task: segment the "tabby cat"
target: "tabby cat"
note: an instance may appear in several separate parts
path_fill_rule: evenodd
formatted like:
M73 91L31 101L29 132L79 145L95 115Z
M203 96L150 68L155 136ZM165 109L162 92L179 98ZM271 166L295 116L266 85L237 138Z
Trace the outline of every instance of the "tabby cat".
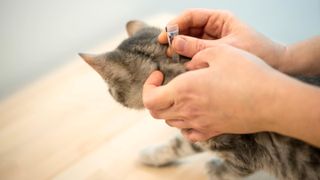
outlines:
M156 166L160 166L167 165L182 157L205 151L212 151L217 152L220 156L222 160L210 160L207 164L209 177L213 179L231 179L245 177L259 170L264 170L269 172L280 179L290 179L294 180L309 179L320 179L320 150L301 141L274 133L268 132L261 132L261 133L237 135L235 134L227 134L214 137L205 142L197 143L190 143L181 136L175 137L165 144L149 148L144 151L141 156L141 161L147 165ZM98 55L79 54L81 57L101 75L108 85L110 93L116 101L129 108L143 109L142 94L142 87L147 77L155 70L159 70L164 73L165 78L164 85L176 76L186 71L183 63L191 60L181 56L181 62L174 62L166 56L167 45L162 45L157 42L157 37L161 30L157 28L151 27L140 21L131 21L127 23L127 31L130 37L125 40L113 51ZM315 84L320 84L320 78L304 78L305 81L309 81Z

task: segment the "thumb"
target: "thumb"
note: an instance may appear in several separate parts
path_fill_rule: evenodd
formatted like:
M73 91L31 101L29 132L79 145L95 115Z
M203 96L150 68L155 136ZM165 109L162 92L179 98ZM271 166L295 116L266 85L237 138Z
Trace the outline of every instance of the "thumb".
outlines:
M172 95L171 97L172 92L171 94L169 87L165 86L161 86L161 85L163 81L163 74L159 71L154 71L148 78L145 82L143 88L143 103L146 108L152 110L158 110L165 109L169 107L173 104L174 100Z
M188 36L183 35L179 35L175 37L172 44L172 48L173 48L175 52L184 56L192 58L195 54L204 49L214 45L218 43L219 40L208 40L200 39Z

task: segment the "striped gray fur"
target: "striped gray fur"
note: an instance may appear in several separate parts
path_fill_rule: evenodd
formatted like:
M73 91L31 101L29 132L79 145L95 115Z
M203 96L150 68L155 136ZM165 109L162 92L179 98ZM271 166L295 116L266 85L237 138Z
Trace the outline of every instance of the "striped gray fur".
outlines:
M317 148L298 140L277 134L268 132L261 132L261 133L238 135L228 134L212 138L205 142L197 144L193 144L178 136L164 144L153 146L146 149L141 153L141 161L147 165L160 166L171 164L180 158L205 151L213 151L218 153L222 160L220 161L212 160L208 162L208 173L211 178L228 179L232 179L236 177L245 177L259 170L264 170L269 172L280 179L289 179L296 180L305 179L312 180L320 179L320 150ZM81 55L101 76L105 80L108 85L110 93L116 101L129 108L139 109L143 108L142 97L142 88L145 81L152 71L159 70L163 72L165 76L164 85L176 76L187 71L182 64L190 60L181 56L181 62L174 62L166 56L166 45L160 45L157 41L157 37L160 32L158 28L150 27L139 21L132 21L127 24L127 30L130 37L122 42L115 50L95 56ZM320 84L320 77L298 77L303 81L317 85Z

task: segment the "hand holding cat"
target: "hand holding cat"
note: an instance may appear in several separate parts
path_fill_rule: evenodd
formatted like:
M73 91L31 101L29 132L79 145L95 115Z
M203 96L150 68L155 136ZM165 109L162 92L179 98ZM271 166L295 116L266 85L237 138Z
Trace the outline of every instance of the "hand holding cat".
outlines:
M287 46L275 42L255 30L239 20L231 13L227 11L200 9L191 9L184 12L169 22L169 24L178 24L180 33L181 35L176 36L172 46L177 53L189 57L193 57L194 53L217 44L225 43L237 48L247 51L259 57L272 67L285 73L293 75L310 74L320 74L320 70L313 68L319 66L320 62L316 60L320 57L320 51L317 50L320 48L320 36L314 37L308 40ZM167 43L166 31L162 31L157 40L161 43ZM167 54L170 56L172 53L172 49L168 48Z
M163 78L162 73L158 71L153 72L144 84L143 95L143 101L145 106L150 112L152 116L158 119L165 119L168 125L181 129L184 136L192 141L202 141L214 136L227 133L237 134L267 131L276 132L307 141L320 147L319 124L320 113L317 109L320 105L320 92L319 88L305 84L289 77L273 69L263 61L257 57L247 52L228 45L216 45L203 50L195 54L190 62L186 64L187 68L191 70L178 76L165 85L161 86ZM304 119L307 121L300 121Z
M144 104L155 118L166 119L169 125L182 129L183 134L189 139L195 141L204 140L221 133L248 133L265 130L266 126L263 121L260 122L256 120L266 115L259 108L274 104L271 100L273 97L275 79L279 74L257 57L239 49L226 45L215 45L194 55L192 61L186 65L188 68L193 70L178 76L166 85L160 86L162 82L162 75L159 71L154 72L146 82L144 88Z
M311 111L312 108L319 107L320 89L316 88L297 81L271 68L272 67L286 73L300 75L298 74L320 75L320 64L320 57L320 36L287 47L274 42L255 31L240 21L228 12L202 9L193 9L185 12L170 22L179 25L180 35L175 37L172 46L177 53L193 59L185 65L190 71L178 76L166 85L161 86L163 78L161 72L157 71L151 74L145 83L143 94L144 105L156 119L165 119L168 125L181 129L183 134L190 140L195 141L205 140L216 135L226 133L247 133L263 131L273 131L303 140L320 147L319 122L320 114L318 110ZM158 38L160 43L167 43L166 33L162 32ZM306 118L308 122L300 121ZM172 52L168 48L168 55Z
M194 53L216 44L224 43L244 50L256 55L267 62L268 64L277 69L282 68L279 59L285 59L281 57L285 55L286 47L267 38L262 34L257 32L253 29L239 20L231 13L227 11L200 9L191 9L185 11L179 16L170 21L169 24L178 24L180 33L183 34L176 37L173 43L174 51L179 54L183 54L188 57L193 57ZM167 43L166 31L164 31L160 34L158 39L160 43ZM171 49L168 49L168 55L171 55ZM194 49L193 51L189 51L190 49Z

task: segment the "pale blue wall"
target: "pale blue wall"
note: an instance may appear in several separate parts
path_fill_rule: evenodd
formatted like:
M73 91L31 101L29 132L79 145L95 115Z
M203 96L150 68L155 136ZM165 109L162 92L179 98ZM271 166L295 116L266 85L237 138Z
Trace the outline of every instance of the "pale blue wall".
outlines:
M195 1L196 0L173 1L127 0L104 0L30 0L26 1L20 0L1 0L0 3L0 59L0 98L5 96L11 93L20 87L32 81L48 71L61 65L76 55L78 51L92 47L105 41L119 32L123 27L126 21L130 19L135 19L144 18L150 15L166 12L173 13L178 13L187 8L195 7L227 9L232 11L243 20L255 28L273 39L286 43L290 43L304 39L315 35L320 34L320 0L270 0L266 1L250 0L207 0Z

